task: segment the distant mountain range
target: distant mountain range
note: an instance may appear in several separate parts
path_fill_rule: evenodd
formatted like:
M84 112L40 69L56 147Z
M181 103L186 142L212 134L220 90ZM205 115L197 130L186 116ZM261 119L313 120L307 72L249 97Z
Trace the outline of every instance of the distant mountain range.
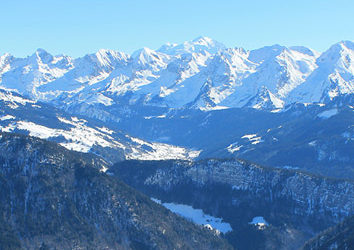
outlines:
M100 104L106 106L125 103L132 104L140 104L173 108L188 107L204 109L216 109L232 107L249 107L272 110L282 108L286 105L296 102L305 103L325 103L336 97L354 93L354 42L342 41L332 46L322 54L305 47L287 47L275 45L249 51L242 48L226 48L223 44L206 37L201 37L182 44L168 44L155 51L147 48L140 49L131 55L111 50L100 50L96 53L75 59L64 55L54 56L39 48L34 54L26 58L16 58L7 53L0 57L0 86L15 90L36 100L55 102L59 100L63 105L70 107L83 104L88 105Z

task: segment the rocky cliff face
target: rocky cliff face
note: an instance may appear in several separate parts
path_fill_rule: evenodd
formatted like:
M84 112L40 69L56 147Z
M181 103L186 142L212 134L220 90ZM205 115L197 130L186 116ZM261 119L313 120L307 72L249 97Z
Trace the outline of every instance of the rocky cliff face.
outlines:
M234 192L241 191L245 191L250 192L256 195L261 195L270 201L278 199L285 199L290 200L294 205L294 212L298 214L306 215L322 213L331 215L333 219L354 214L354 182L320 177L297 171L276 169L263 167L240 160L218 160L212 159L197 162L181 161L175 161L168 167L155 167L153 171L147 166L145 170L148 174L145 173L135 178L136 182L133 184L142 183L146 186L155 186L166 191L170 190L179 185L186 182L190 182L197 186L205 186L211 183L225 184L231 188ZM130 180L128 176L133 170L127 170L123 162L123 166L119 171L119 175L126 179ZM144 171L144 163L140 164L140 173Z
M230 241L248 248L248 243L240 239L240 235L249 241L252 234L244 235L244 231L248 230L248 223L256 216L264 216L268 222L272 225L269 230L262 233L265 238L257 247L270 249L278 244L278 248L290 249L286 245L291 246L295 249L303 244L305 240L327 227L336 223L346 216L354 214L354 182L350 181L326 178L312 175L297 171L263 167L240 160L221 160L211 159L195 162L186 161L140 162L135 161L119 163L109 170L131 185L150 195L166 201L187 204L200 208L215 216L222 217L226 222L230 223L234 231L229 235ZM268 242L273 238L279 237L279 242ZM279 236L277 232L288 232L288 235ZM301 236L294 236L297 232Z
M92 155L72 152L56 144L31 137L1 133L0 138L0 233L0 241L2 249L17 249L21 248L30 249L48 248L71 249L221 249L230 248L226 242L212 233L212 232L197 226L175 215L115 178L104 173L108 165L101 159Z

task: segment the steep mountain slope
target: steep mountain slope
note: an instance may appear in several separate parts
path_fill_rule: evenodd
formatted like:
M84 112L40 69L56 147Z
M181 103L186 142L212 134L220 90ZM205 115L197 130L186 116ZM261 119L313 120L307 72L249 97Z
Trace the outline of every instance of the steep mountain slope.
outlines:
M282 108L287 97L291 91L304 82L308 75L317 67L315 63L317 53L309 49L303 50L296 48L287 48L279 45L275 45L251 51L247 59L253 62L258 66L253 73L244 79L241 86L236 90L227 102L227 106L236 107L241 107L245 106L260 109L271 109Z
M318 68L314 71L311 74L303 84L292 93L288 103L295 101L305 103L321 102L325 103L336 97L354 93L354 43L349 41L343 41L334 45L317 59Z
M137 138L132 137L121 131L119 127L85 118L70 115L49 105L31 100L23 97L16 93L0 89L0 125L1 131L22 133L27 134L56 142L69 149L81 152L91 152L100 155L112 163L125 159L155 159L192 158L198 155L198 152L189 150L184 148L160 143L150 143Z
M324 249L343 249L347 250L351 249L354 245L354 218L353 216L346 219L342 222L335 226L328 229L309 241L304 245L303 249L309 250Z
M228 240L242 249L297 249L303 245L305 241L320 231L336 223L342 218L354 214L354 181L325 178L296 171L286 170L264 167L241 160L224 160L210 159L195 162L185 161L154 161L150 162L130 161L118 163L107 170L134 187L149 195L165 202L190 205L214 216L221 218L232 226L233 231L227 234ZM264 228L255 228L250 224L252 218L264 217L267 222Z
M83 248L96 249L231 249L226 242L208 230L195 225L175 215L115 178L111 177L101 172L108 166L103 160L90 154L75 153L53 143L28 136L0 133L0 209L1 233L0 240L2 249L19 249L62 248L79 249Z
M0 58L1 72L1 81L3 86L11 89L15 89L22 93L30 95L37 98L45 98L42 93L37 90L40 86L44 85L62 77L69 71L74 68L74 64L72 58L65 56L58 56L54 57L43 49L39 49L33 54L26 58L15 58L7 53Z

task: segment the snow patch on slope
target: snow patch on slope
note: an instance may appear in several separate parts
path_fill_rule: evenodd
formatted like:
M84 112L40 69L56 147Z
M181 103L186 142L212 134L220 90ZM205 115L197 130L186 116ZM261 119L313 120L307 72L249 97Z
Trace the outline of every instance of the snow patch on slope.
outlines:
M0 121L11 120L11 119L15 119L15 117L11 115L7 115L0 117Z
M181 147L171 145L162 143L148 142L142 140L134 137L129 137L132 141L136 143L141 146L136 148L132 148L133 152L127 155L127 159L153 160L158 160L179 159L192 159L198 157L201 151L191 150ZM144 148L148 148L150 150L144 150ZM142 149L137 151L137 148Z
M27 103L31 103L34 104L35 102L35 101L21 97L21 96L15 94L11 91L9 91L3 88L0 88L1 92L0 90L0 100L5 102L7 106L14 109L18 108L20 105L23 106L27 104Z
M240 150L243 146L244 145L240 145L240 146L236 143L232 143L234 144L230 144L227 148L227 150L231 153L233 153Z
M42 139L48 139L54 137L59 137L63 136L66 141L59 144L71 150L82 152L89 152L93 145L99 145L103 147L120 148L125 148L123 145L107 135L100 132L92 128L86 126L80 122L78 123L70 121L60 117L60 121L68 123L74 126L70 130L56 129L51 128L31 122L23 121L14 122L10 124L6 127L1 127L2 131L11 132L17 129L20 130L25 130L29 132L29 135L41 138Z
M242 136L241 139L248 139L251 143L251 144L255 145L259 143L263 142L263 141L260 136L258 137L257 138L257 134L249 134Z
M71 120L61 117L57 117L59 122L67 124L71 126L69 129L59 129L51 128L31 122L25 121L16 121L12 122L6 126L0 126L1 130L5 132L12 132L16 130L24 130L29 132L29 135L41 138L42 139L61 138L62 137L65 141L60 142L59 144L71 150L82 152L89 152L94 146L107 147L114 149L123 149L127 159L152 160L183 159L192 159L198 157L201 151L191 150L185 148L162 143L151 143L126 135L125 145L114 138L114 131L104 127L100 128L94 128L87 126L87 121L76 117L72 117ZM7 115L3 120L13 119L13 116Z
M334 109L327 110L322 112L317 115L318 117L323 119L327 119L338 114L338 109L334 108Z
M260 230L264 230L265 228L265 227L269 226L268 222L261 216L256 216L258 217L254 217L250 223L249 221L249 224L257 226L258 229Z

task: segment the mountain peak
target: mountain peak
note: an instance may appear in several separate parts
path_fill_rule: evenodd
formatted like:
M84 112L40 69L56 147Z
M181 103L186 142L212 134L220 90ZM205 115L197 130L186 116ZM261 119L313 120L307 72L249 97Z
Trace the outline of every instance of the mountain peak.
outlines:
M348 50L354 50L354 43L350 41L341 41L333 45L326 51L322 54L335 53L341 53L341 51Z
M285 50L289 50L284 46L282 46L278 44L277 44L270 46L266 46L259 49L257 49L250 51L250 54L249 59L254 62L256 62L258 63L270 58L276 57L277 56Z
M106 55L109 54L115 54L116 52L112 50L106 49L99 49L96 54Z
M125 61L130 57L127 54L113 50L103 49L101 49L97 51L95 55L96 55L97 59L102 66L108 66L114 64L114 61L118 61L122 60Z
M0 58L5 58L14 57L9 53L8 52L4 53L4 54L0 56Z
M38 53L48 53L45 49L41 48L37 48L36 51Z
M207 46L215 42L214 40L208 37L204 36L200 36L192 40L193 43Z
M53 56L45 50L41 48L38 48L33 55L36 59L36 60L40 60L42 63L47 64L53 60Z
M344 40L338 43L339 44L340 44L342 48L345 47L349 49L354 50L354 43L352 41L346 40Z
M138 50L134 52L131 56L136 64L142 66L151 66L156 70L160 69L162 67L166 66L165 64L167 61L169 57L165 54L157 52L149 48L145 47L143 48Z
M337 66L339 62L341 65L341 61L345 61L345 64L351 64L354 59L354 43L349 41L342 41L333 45L318 58L318 63L321 64L331 64L333 67L335 63ZM354 72L354 68L352 71Z
M193 53L201 53L205 54L205 52L206 52L210 54L215 54L227 48L226 47L225 45L219 42L208 37L202 36L200 36L190 41L186 41L180 44L173 44L169 43L164 45L160 47L157 51L169 55L176 56L174 55Z
M4 54L0 56L0 71L2 74L3 68L3 66L4 68L6 64L7 65L14 57L9 53L4 53Z
M352 42L348 41L342 41L333 45L318 58L317 57L316 63L318 67L312 72L303 84L293 91L289 100L289 102L294 102L294 100L298 102L312 103L313 102L321 102L325 103L341 95L350 94L354 94L353 74L354 76L354 47Z
M172 50L179 45L175 43L171 43L169 42L165 44L160 47L157 51L163 53L168 54L168 52Z
M293 46L289 47L290 50L298 52L304 54L311 56L318 57L320 56L320 53L310 48L308 48L304 46Z
M143 47L143 48L137 50L132 53L132 57L135 58L139 57L143 55L144 56L150 55L156 53L155 51L147 47Z
M191 45L195 46L193 47L199 47L209 51L209 53L213 54L225 49L226 49L226 46L223 44L215 40L205 36L200 36L189 42L185 42L184 44ZM199 50L196 48L195 48L195 50Z
M108 49L99 49L96 53L97 56L98 54L102 56L112 56L116 57L123 56L128 56L128 55L122 52L114 50Z
M35 54L40 56L44 55L48 55L49 54L45 49L41 48L37 48L35 52Z

